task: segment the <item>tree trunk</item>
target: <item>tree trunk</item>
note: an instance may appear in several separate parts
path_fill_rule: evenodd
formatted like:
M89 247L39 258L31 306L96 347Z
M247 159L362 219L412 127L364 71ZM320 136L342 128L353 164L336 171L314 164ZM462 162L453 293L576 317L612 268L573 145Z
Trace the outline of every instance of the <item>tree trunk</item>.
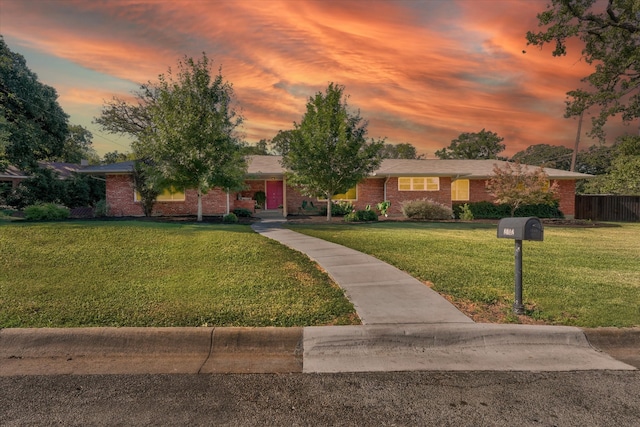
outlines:
M202 222L202 193L200 189L198 189L197 194L197 222Z
M332 192L328 192L327 195L327 221L331 221L332 207L332 203L331 199L332 195Z
M570 171L574 173L575 169L577 158L577 154L580 141L581 133L582 122L583 120L584 111L580 114L579 118L578 127L574 148L572 155L572 158L570 167Z

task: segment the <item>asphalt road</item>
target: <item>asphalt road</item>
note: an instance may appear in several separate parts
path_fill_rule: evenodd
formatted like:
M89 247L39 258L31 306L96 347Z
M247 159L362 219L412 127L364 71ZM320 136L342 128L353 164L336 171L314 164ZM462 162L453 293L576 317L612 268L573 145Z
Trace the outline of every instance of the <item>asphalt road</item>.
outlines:
M585 371L579 372L430 372L311 374L177 375L88 375L0 377L0 426L46 425L161 425L306 426L310 425L389 426L439 425L444 426L640 426L640 371Z

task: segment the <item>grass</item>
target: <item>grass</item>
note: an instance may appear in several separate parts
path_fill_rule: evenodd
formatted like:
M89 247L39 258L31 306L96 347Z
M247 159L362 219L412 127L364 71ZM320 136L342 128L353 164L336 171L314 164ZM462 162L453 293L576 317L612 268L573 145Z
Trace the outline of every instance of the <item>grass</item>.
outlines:
M624 327L640 325L640 224L621 224L615 227L590 228L546 227L543 242L523 242L523 299L527 311L526 316L516 316L511 313L514 296L514 240L496 239L496 225L472 223L403 223L382 222L373 224L295 225L289 226L293 230L344 245L372 255L393 265L426 282L431 282L433 289L444 295L464 311L480 320L571 325L585 327L611 326Z
M0 222L0 327L169 326L296 326L358 323L354 308L330 279L303 255L257 234L244 225L212 225L149 223L137 221L81 221L52 223Z

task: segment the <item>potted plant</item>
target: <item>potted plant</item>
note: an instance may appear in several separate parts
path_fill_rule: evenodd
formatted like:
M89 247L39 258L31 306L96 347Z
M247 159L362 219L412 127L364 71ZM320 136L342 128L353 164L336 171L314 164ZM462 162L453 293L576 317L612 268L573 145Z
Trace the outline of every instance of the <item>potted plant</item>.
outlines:
M261 191L258 191L254 193L254 197L253 198L256 202L256 208L265 208L266 196L265 192Z

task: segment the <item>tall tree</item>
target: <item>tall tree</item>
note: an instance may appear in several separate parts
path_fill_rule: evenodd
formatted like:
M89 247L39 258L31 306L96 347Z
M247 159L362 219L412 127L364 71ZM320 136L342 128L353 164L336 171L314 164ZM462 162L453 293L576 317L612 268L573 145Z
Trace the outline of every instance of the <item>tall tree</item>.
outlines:
M116 150L114 151L105 153L101 161L102 164L110 164L128 161L135 160L135 155L132 153L121 153Z
M68 130L68 134L63 147L62 153L54 159L57 160L69 163L75 163L79 164L83 159L90 160L94 163L99 163L99 157L92 146L93 135L89 130L80 125L69 125Z
M139 196L143 209L144 215L148 217L152 215L154 206L158 197L163 191L166 185L160 173L151 160L147 159L141 159L134 162L132 174L133 178L133 185L135 190Z
M510 159L519 162L523 164L553 168L565 170L569 170L571 162L572 150L563 146L555 146L547 144L537 144L528 147L524 150L517 153Z
M498 154L505 149L505 144L500 143L505 139L493 132L483 129L479 132L471 133L466 132L461 134L458 138L454 139L449 146L435 152L436 157L443 159L499 159Z
M286 155L289 149L289 146L295 134L295 130L279 130L275 137L271 141L271 146L274 152L279 155Z
M306 112L299 124L294 123L295 129L287 150L284 154L282 163L290 172L290 182L299 186L304 194L313 197L318 195L327 199L327 220L331 220L331 199L334 194L346 192L379 166L381 161L380 152L384 144L383 140L366 140L367 122L361 118L359 112L349 111L343 86L330 83L325 92L319 92L309 99Z
M160 75L158 83L154 85L154 102L147 105L145 112L151 124L139 136L139 140L132 144L138 158L147 158L152 161L169 184L186 189L193 188L197 191L198 204L197 219L202 222L202 196L215 186L227 191L238 189L243 185L246 165L242 152L242 144L235 132L242 120L233 107L233 86L225 81L221 73L212 76L209 60L204 53L202 59L185 58L179 61L176 74L170 68L167 74Z
M249 144L244 144L242 149L243 155L269 155L268 146L268 142L266 139L262 139L253 145Z
M103 105L100 117L94 118L94 123L98 124L104 131L115 134L131 136L135 138L139 137L152 127L152 123L148 111L150 107L156 103L156 94L157 88L153 83L149 82L141 85L137 91L132 91L136 102L130 103L123 99L114 97Z
M592 129L589 134L604 141L605 135L603 127L611 116L620 115L625 123L640 117L640 21L638 17L640 10L637 0L552 0L546 11L538 13L539 26L545 27L543 31L535 32L529 31L526 36L529 44L541 47L550 43L554 44L553 56L564 56L567 52L568 41L573 38L578 38L583 42L582 57L587 63L595 66L594 72L582 80L590 85L590 90L578 89L568 92L566 116L578 116L591 107L599 108L599 113L592 118Z
M381 154L383 158L390 159L422 159L426 156L424 154L418 155L415 146L409 143L401 143L397 144L385 144L382 150Z
M558 188L556 181L550 186L548 177L541 166L531 172L527 166L519 163L513 163L505 162L503 167L494 164L493 175L487 182L487 189L491 195L495 197L495 202L509 205L511 209L512 218L518 207L528 204L550 204L554 202L556 193Z
M0 165L10 163L22 169L33 170L37 168L38 161L52 159L61 155L68 132L67 125L68 117L57 102L58 95L55 89L38 81L38 76L29 69L23 56L11 51L0 35L0 115L2 119L0 133L5 134L4 150L0 149Z

